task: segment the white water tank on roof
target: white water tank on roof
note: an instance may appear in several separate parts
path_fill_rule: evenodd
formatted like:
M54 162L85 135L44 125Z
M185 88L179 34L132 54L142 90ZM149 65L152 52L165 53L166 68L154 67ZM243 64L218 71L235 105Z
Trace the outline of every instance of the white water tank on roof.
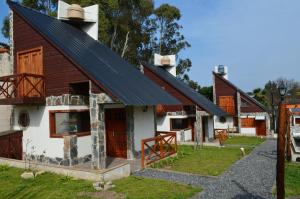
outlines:
M68 7L68 11L67 14L69 19L72 20L72 19L77 20L84 20L84 10L80 5L76 4L71 4L69 8Z

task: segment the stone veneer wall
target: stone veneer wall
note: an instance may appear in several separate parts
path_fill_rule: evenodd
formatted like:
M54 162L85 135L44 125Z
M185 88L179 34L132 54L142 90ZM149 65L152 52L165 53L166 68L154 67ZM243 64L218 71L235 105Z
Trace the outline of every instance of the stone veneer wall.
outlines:
M105 119L104 104L107 103L113 103L112 99L106 94L104 93L96 94L90 93L89 104L90 102L90 116L91 128L92 150L92 168L95 169L102 169L106 168L106 144L105 123Z
M80 95L62 94L64 95L56 96L50 96L46 98L46 105L49 106L56 106L67 105L65 106L74 105L89 105L89 97L87 96Z

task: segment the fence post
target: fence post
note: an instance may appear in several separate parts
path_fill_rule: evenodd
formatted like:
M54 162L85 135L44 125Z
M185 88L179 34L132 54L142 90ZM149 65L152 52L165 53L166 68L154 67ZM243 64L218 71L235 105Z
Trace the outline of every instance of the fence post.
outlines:
M144 168L145 166L144 162L145 160L144 144L144 143L143 139L141 142L141 167Z
M177 153L177 133L174 133L175 141L175 147L174 150L175 148L175 153Z
M163 158L164 157L163 150L163 144L161 136L159 140L160 146L160 157Z

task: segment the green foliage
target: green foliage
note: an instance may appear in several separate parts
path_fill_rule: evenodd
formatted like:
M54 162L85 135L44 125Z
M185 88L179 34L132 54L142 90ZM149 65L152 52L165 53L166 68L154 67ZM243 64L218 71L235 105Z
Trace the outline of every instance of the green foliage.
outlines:
M45 172L43 175L39 175L35 178L25 180L20 177L23 171L22 169L12 168L13 167L0 166L0 168L5 168L5 172L0 172L0 198L29 199L52 198L63 199L86 198L93 198L86 194L95 192L91 181L81 180L76 180L72 178ZM140 178L141 177L129 177L112 182L117 186L111 191L114 191L125 194L127 198L189 198L202 189L161 180Z
M2 33L5 38L9 38L9 18L7 15L3 20L3 25L1 29L1 31Z
M171 182L157 179L149 179L140 177L130 176L130 177L114 181L116 187L111 190L114 191L125 194L126 198L151 198L155 199L164 198L190 198L196 193L201 191L201 188L197 187L198 188L185 185Z
M199 93L203 95L211 101L213 101L213 86L204 87L206 86L202 87L201 87L199 91Z
M171 158L173 162L168 164L161 161L155 164L154 168L161 168L170 170L183 172L204 175L217 176L221 174L230 167L233 163L242 158L242 155L239 147L226 147L222 148L216 147L204 147L199 150L194 150L194 146L180 145L178 148L178 158ZM245 147L246 154L249 154L254 147Z
M9 170L10 166L7 164L1 164L0 167L0 172L4 172L8 170Z
M227 145L232 145L249 146L256 146L261 144L262 143L267 139L258 137L240 136L232 136L234 137L229 137L225 143Z
M259 88L255 88L253 91L248 93L251 96L259 102L265 106L268 107L270 104L266 95L266 90L264 89Z
M294 163L288 163L287 165L286 163L285 174L285 188L286 196L300 196L300 164Z

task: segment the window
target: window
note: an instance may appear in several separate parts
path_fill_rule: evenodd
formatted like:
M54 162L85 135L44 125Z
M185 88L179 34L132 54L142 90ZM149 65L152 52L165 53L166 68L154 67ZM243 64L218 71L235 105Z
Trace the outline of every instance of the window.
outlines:
M26 128L28 127L30 123L30 119L29 115L27 111L23 111L19 113L18 119L18 123L22 128Z
M187 118L183 119L170 119L171 125L171 130L180 130L187 129L188 127L188 122Z
M295 125L300 125L300 118L295 118Z
M90 133L90 118L89 111L87 110L59 110L55 111L50 111L50 137L62 137L65 135L70 135L74 134L78 136L82 136L89 135Z

